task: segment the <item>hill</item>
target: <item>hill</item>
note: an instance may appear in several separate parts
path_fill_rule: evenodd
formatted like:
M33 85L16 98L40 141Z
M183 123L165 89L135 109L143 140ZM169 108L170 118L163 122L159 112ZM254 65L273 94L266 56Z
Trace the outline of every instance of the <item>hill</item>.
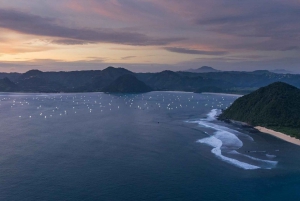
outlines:
M219 72L221 71L208 66L202 66L202 67L195 69L190 69L186 70L186 72L201 73L215 72Z
M7 78L6 77L2 79L0 79L0 91L3 92L14 92L18 90L18 86Z
M151 87L156 90L161 91L187 91L192 92L196 91L199 87L210 86L223 87L221 88L228 87L232 87L234 86L230 83L222 80L217 80L210 78L205 78L200 75L202 74L192 73L183 73L166 70L158 73L146 74L137 74L137 77Z
M143 93L152 91L152 88L148 86L143 82L137 79L134 75L128 74L124 75L123 75L118 78L109 85L102 90L103 92L116 93Z
M238 99L227 109L218 117L221 119L230 119L245 122L250 124L254 126L262 126L281 132L300 138L300 106L299 102L300 98L300 89L285 83L281 82L275 82L275 83L259 89L253 92Z
M54 93L58 93L60 92L65 91L65 87L61 84L56 82L51 82L51 81L40 78L40 77L33 76L22 80L21 80L17 83L21 92L35 92Z

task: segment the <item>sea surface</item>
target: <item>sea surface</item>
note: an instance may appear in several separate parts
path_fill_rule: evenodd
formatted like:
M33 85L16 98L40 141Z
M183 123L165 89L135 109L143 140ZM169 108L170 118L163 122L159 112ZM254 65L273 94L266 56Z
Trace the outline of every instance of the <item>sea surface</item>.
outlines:
M216 116L239 96L219 94L200 94L177 92L153 92L144 94L120 94L112 95L101 93L56 94L38 94L0 93L0 201L31 201L35 200L76 201L94 200L121 201L151 201L155 200L172 201L192 200L217 201L287 201L300 199L300 147L286 142L269 135L257 132L251 133L243 128L216 120Z

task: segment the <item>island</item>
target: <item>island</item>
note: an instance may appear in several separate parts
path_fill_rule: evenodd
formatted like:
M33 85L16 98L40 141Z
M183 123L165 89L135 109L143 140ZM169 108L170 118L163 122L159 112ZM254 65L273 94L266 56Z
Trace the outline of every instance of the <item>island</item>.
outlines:
M249 94L239 98L228 108L219 115L219 120L232 120L244 122L255 127L262 132L268 133L285 140L292 138L300 139L300 106L299 102L300 98L300 89L283 82L276 82L264 87L263 87ZM293 142L300 144L298 140L293 140Z

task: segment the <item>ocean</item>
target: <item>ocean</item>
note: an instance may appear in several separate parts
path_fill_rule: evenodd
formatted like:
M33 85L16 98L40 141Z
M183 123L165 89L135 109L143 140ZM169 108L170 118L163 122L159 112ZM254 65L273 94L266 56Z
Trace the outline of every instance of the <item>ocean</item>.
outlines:
M69 200L146 201L158 200L169 201L183 200L240 201L280 201L298 200L300 196L300 147L281 140L267 134L245 130L244 128L218 121L215 117L236 100L239 96L220 94L199 94L179 92L153 92L142 94L119 94L89 93L67 94L38 94L0 93L0 200L8 201L47 200L65 201Z

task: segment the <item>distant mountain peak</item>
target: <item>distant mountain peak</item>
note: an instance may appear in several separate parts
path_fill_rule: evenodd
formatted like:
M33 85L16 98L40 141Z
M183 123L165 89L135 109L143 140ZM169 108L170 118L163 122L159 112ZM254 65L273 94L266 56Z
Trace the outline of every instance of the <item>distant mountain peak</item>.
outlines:
M202 67L195 69L189 69L185 71L187 72L202 73L216 72L220 72L221 71L208 66L202 66Z
M114 67L110 66L106 68L101 71L124 71L131 72L132 74L132 72L124 68L120 67Z
M30 70L24 73L25 74L37 74L44 73L42 71L35 69L31 70Z
M208 70L217 70L213 68L208 66L203 66L197 69Z

